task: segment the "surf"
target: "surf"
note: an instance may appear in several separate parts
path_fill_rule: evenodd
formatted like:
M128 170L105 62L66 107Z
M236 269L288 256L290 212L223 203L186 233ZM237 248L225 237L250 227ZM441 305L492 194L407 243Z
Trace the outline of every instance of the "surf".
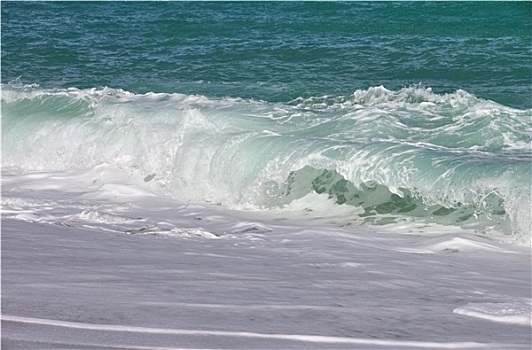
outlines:
M530 110L517 109L479 98L463 90L447 94L436 94L428 87L412 86L393 91L380 86L357 90L350 95L318 96L281 102L272 102L234 97L213 97L172 93L151 93L139 94L114 88L66 89L43 89L38 85L2 84L2 143L4 172L17 175L39 172L66 172L74 170L114 169L103 171L98 179L102 184L112 182L115 171L123 173L128 182L164 197L192 202L211 203L233 209L272 212L289 217L294 207L321 217L328 215L317 209L326 205L326 213L343 212L333 220L335 225L357 225L390 229L398 226L419 232L434 230L436 226L450 231L463 230L491 236L505 236L522 243L530 241Z

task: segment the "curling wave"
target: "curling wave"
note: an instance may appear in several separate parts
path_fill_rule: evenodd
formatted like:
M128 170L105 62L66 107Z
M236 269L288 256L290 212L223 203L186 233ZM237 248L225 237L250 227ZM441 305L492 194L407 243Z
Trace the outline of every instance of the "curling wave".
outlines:
M2 129L3 169L11 172L54 171L92 168L103 163L119 167L144 186L163 195L187 200L218 203L231 207L251 209L281 208L312 193L320 194L340 206L347 205L359 208L357 216L345 218L345 222L366 225L386 225L401 222L435 223L453 228L470 228L480 233L513 235L519 241L530 242L530 187L531 169L530 110L520 110L478 98L465 91L441 95L419 86L392 91L381 86L357 91L348 96L321 96L279 103L233 98L210 98L205 96L159 93L136 94L112 88L74 89L44 89L31 85L3 84L2 89Z

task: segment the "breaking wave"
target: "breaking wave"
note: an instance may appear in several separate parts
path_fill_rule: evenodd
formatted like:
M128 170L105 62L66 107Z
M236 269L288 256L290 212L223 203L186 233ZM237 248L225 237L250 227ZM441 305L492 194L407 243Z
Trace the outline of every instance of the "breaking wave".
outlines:
M192 201L210 202L241 209L263 209L282 208L311 194L318 194L340 206L348 205L357 208L356 214L345 218L345 224L376 225L383 226L407 222L444 225L451 229L468 228L480 233L513 235L517 241L530 242L531 111L511 108L460 90L450 94L435 94L428 88L417 86L391 91L381 86L357 91L347 96L322 96L275 103L237 98L210 98L205 96L159 93L136 94L112 88L75 89L42 89L38 85L2 84L2 133L3 169L15 173L93 168L101 164L109 164L122 169L140 184L161 195Z

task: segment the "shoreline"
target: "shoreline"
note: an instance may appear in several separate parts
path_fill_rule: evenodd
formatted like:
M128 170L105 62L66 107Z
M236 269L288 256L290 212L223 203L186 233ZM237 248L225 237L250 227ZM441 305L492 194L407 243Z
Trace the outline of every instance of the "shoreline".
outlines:
M392 241L380 239L363 233L343 234L338 229L323 233L315 230L291 228L292 232L273 231L260 235L261 239L238 237L215 239L178 238L117 234L85 229L2 219L2 345L6 348L108 348L141 349L162 348L371 348L380 349L403 348L530 348L530 326L507 323L502 319L485 320L452 312L470 305L500 304L527 307L526 301L530 294L530 256L523 247L495 245L486 240L463 238L464 242L443 238L439 239L401 236ZM465 248L469 243L469 250L452 252L446 246L461 244ZM514 250L494 255L487 247ZM440 251L423 253L423 247L439 246Z

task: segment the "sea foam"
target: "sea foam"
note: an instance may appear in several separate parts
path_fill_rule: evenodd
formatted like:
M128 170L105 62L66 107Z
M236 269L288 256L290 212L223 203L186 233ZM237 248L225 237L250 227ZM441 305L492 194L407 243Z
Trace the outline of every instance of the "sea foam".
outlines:
M351 95L302 98L284 103L232 98L211 98L204 96L158 93L137 94L117 89L42 89L37 86L2 85L3 170L15 174L42 172L98 171L92 181L101 193L115 192L132 199L131 186L118 189L126 182L155 195L188 201L220 204L235 209L272 210L317 193L334 204L332 208L348 205L356 208L354 215L345 216L341 225L389 226L421 223L447 226L451 230L462 229L484 234L507 235L520 242L529 242L530 238L530 145L530 110L519 110L481 99L461 89L451 94L435 94L430 89L416 86L393 91L380 86L356 91Z

